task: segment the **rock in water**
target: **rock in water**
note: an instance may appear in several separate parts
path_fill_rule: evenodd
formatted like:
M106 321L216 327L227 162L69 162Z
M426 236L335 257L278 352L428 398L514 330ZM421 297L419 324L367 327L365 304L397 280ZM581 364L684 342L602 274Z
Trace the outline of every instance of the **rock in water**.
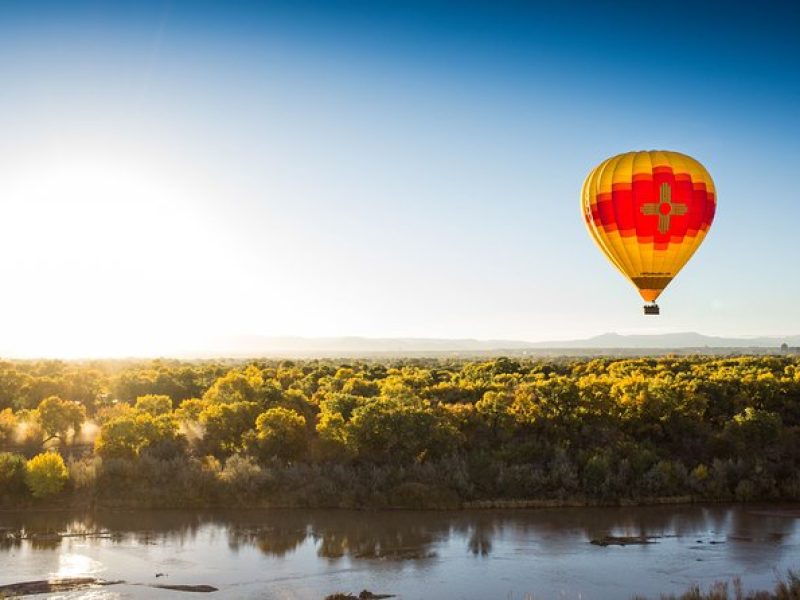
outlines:
M9 597L70 591L92 585L106 583L91 577L82 577L80 578L66 578L47 580L40 580L21 582L12 584L0 585L0 597Z
M218 591L218 588L208 585L155 585L149 586L154 588L171 590L176 591L206 593L214 592Z

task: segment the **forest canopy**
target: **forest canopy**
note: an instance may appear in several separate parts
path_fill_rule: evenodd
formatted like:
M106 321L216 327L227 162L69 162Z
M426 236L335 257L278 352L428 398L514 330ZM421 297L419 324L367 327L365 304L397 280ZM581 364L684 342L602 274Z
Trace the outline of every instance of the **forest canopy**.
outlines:
M173 506L230 504L344 506L455 506L467 501L510 499L613 501L679 496L717 500L800 499L800 359L787 356L696 357L494 360L204 361L0 361L0 484L0 503L15 504L47 501ZM22 482L32 480L27 463L48 452L61 455L68 473L39 457L31 464L59 481L38 480L35 490Z

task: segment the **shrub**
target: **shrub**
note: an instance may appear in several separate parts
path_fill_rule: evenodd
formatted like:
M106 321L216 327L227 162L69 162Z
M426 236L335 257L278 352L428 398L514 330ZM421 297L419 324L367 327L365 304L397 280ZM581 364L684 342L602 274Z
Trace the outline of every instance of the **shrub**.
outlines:
M45 452L34 457L26 463L25 481L33 496L37 498L42 498L56 494L63 488L68 479L68 471L62 457L54 452Z
M225 461L225 465L219 476L220 480L229 486L236 499L254 495L258 492L265 479L265 475L261 468L249 457L234 454Z
M68 460L69 479L75 489L91 488L94 487L97 477L97 473L102 464L102 459L99 457L86 457L79 460Z
M753 499L755 495L755 486L751 480L747 479L742 479L737 485L735 489L735 496L737 500L742 501L748 501Z
M392 489L389 495L389 501L392 507L414 509L456 509L460 507L460 501L457 494L441 486L409 481L400 484Z

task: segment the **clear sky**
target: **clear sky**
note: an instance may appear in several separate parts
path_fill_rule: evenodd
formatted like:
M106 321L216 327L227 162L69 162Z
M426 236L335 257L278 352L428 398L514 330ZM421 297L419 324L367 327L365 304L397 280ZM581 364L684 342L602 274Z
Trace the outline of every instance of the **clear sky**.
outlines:
M608 332L637 333L693 330L721 336L800 333L800 14L799 3L617 2L613 3L341 2L50 2L4 0L0 4L0 276L0 355L147 355L187 350L205 336L254 335L566 339ZM633 149L670 149L690 154L705 164L718 185L718 214L704 245L659 300L662 316L642 317L640 297L595 248L581 221L578 191L589 169L610 155Z

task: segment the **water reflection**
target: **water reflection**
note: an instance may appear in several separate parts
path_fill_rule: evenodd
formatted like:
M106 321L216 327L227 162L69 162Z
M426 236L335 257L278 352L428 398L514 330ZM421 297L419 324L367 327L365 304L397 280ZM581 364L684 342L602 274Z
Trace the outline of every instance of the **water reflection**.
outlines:
M477 556L488 556L492 549L492 543L491 541L492 531L479 525L474 527L468 539L468 547L471 553Z
M52 512L0 513L0 553L13 551L26 542L36 551L58 550L67 538L86 534L88 540L100 538L115 544L159 545L166 542L180 546L194 542L201 531L211 530L214 536L224 539L231 551L238 552L243 548L255 548L266 556L282 558L294 553L306 543L314 545L318 557L333 561L347 558L359 560L426 561L436 557L441 545L456 541L463 544L464 551L475 557L490 557L498 543L520 545L533 550L540 548L552 553L564 552L580 543L608 535L654 538L689 538L689 543L726 543L728 556L733 561L753 566L753 561L766 566L777 562L785 550L787 540L796 534L797 520L769 507L765 510L739 507L711 506L665 507L452 512L366 512L330 510L212 511L102 511L80 515Z
M363 514L348 512L343 512L329 516L317 515L311 524L314 535L319 542L317 554L321 557L334 559L346 556L358 559L420 560L433 558L437 554L433 548L436 543L448 537L449 527L447 519L415 518L419 513L392 513L389 518L376 519L373 514Z
M307 541L315 543L318 557L334 560L346 557L361 559L387 559L394 560L431 558L436 555L432 547L436 542L446 538L449 531L447 519L431 521L417 513L392 513L390 518L379 518L377 513L368 513L345 511L312 512L300 511L278 511L274 513L260 513L249 515L227 516L229 520L223 525L227 532L229 547L237 552L242 546L254 546L268 556L283 557L296 550Z
M58 555L58 569L53 575L60 578L77 577L81 576L94 575L102 570L102 563L81 554L67 552Z
M308 529L304 519L295 519L288 519L288 523L261 525L242 525L234 522L227 527L228 547L232 550L237 551L243 546L255 546L264 554L276 557L283 557L294 551L305 542L309 535Z

